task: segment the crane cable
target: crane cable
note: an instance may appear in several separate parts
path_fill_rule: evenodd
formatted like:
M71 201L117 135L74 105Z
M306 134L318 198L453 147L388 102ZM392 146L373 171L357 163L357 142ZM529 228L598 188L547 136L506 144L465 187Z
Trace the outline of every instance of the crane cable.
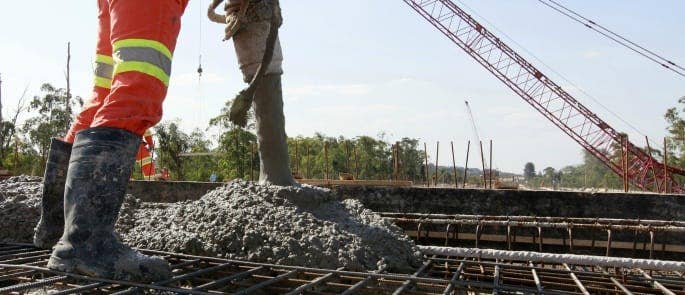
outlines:
M201 101L203 97L202 80L203 69L202 64L202 51L203 53L202 44L202 40L203 28L202 24L204 15L202 10L203 6L203 1L201 0L197 2L199 3L199 8L198 12L199 16L199 22L198 45L198 66L197 70L198 78L198 95L200 112L199 113L200 119L204 114L203 105Z
M554 10L596 32L617 43L638 54L683 77L685 77L685 68L666 58L628 39L601 25L596 22L589 19L553 0L537 0L542 4L549 7Z
M644 132L635 126L606 106L598 99L573 82L568 78L550 66L525 47L503 31L501 30L486 18L461 0L456 0L472 13L474 15L478 17L487 24L504 37L547 69L556 75L565 82L591 100L607 112L626 125L635 132L643 136L647 136ZM650 141L657 142L650 138Z

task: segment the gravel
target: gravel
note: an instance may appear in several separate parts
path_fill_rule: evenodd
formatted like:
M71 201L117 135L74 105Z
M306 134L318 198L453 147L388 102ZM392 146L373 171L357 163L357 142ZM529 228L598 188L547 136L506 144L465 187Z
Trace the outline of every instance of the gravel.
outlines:
M167 204L142 202L130 195L126 197L116 228L123 240L134 247L252 261L333 269L341 267L357 271L374 270L384 266L391 272L410 272L420 265L422 257L418 249L400 228L367 209L357 200L336 200L328 190L305 185L298 187L262 186L252 182L236 180L207 193L198 200ZM14 177L0 183L0 222L0 241L30 242L35 224L38 220L40 212L40 178Z
M0 242L32 242L33 235L33 231L40 217L40 194L42 191L42 178L30 176L16 176L0 181Z

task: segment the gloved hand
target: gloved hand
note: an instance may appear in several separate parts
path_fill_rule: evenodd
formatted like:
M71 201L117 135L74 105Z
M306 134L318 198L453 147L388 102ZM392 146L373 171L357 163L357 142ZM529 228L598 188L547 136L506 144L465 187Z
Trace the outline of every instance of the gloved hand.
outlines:
M236 0L227 2L225 7L226 15L226 24L224 41L228 40L236 34L244 25L246 21L246 16L248 5L245 0L235 1Z
M249 6L247 2L249 0L231 0L226 2L225 9L226 15L221 15L216 13L215 10L223 0L214 0L208 9L208 16L211 21L219 23L226 24L225 31L224 41L228 40L232 37L243 27L246 22L246 14Z

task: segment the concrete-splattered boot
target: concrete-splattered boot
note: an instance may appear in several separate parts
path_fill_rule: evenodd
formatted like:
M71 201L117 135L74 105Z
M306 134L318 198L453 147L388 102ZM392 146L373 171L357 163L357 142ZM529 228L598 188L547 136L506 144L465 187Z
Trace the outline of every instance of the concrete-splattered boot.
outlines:
M254 102L257 132L259 146L260 162L260 176L259 180L260 184L270 184L287 186L296 184L289 166L289 156L287 142L287 136L285 130L285 120L283 110L283 103L281 79L281 74L267 74L257 89Z
M144 255L123 244L114 232L114 226L120 210L141 138L137 135L121 129L102 127L97 127L83 130L77 134L73 146L66 183L64 203L65 225L64 234L54 248L48 264L48 268L98 277L123 280L144 281L158 281L171 277L170 265L164 259Z
M43 181L43 188L41 206L41 217L34 231L33 243L37 248L49 249L57 242L62 235L64 223L64 211L63 207L65 180L66 180L72 145L59 139L53 138L49 149Z

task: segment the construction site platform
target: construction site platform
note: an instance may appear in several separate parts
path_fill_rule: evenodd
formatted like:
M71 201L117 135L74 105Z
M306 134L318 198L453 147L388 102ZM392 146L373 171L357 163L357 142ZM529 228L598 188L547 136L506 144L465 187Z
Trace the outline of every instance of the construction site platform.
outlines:
M0 244L0 294L129 294L150 292L184 294L468 294L489 293L516 294L685 294L685 278L682 271L667 271L644 269L611 268L594 265L571 265L567 263L543 263L539 262L432 255L413 275L388 273L383 271L370 273L347 271L343 269L331 270L250 262L145 250L143 253L164 256L173 266L173 278L166 281L150 284L104 279L50 270L45 267L51 251L38 249L26 244Z

